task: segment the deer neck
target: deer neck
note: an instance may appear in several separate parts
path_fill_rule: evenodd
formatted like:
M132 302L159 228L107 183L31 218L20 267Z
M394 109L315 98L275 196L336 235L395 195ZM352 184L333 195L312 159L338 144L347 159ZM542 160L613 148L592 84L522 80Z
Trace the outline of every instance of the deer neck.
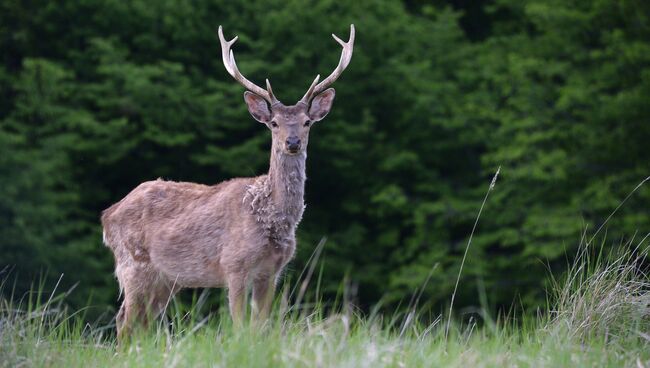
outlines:
M282 148L273 147L271 155L268 177L268 183L272 200L278 214L289 222L295 225L300 221L304 208L304 192L306 176L306 152L302 151L296 155L289 155L284 153Z
M268 175L259 176L247 189L243 200L249 207L255 219L272 240L278 244L289 247L295 246L294 235L297 226L302 218L302 214L305 208L304 200L305 184L305 163L307 159L307 154L303 152L294 156L285 155L281 150L272 149Z
M271 241L277 246L289 249L295 249L295 230L302 217L304 209L304 188L306 177L305 173L306 153L302 152L298 155L292 156L286 155L280 150L272 149L269 173L259 177L249 186L244 197L243 201L248 204L255 219L260 225Z

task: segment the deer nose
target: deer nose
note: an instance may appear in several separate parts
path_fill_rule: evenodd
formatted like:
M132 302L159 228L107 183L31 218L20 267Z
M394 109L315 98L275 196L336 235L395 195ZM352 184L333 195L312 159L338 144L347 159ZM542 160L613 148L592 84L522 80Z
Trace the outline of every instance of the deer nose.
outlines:
M288 150L292 152L296 152L300 149L301 141L297 136L291 136L286 139L286 145Z

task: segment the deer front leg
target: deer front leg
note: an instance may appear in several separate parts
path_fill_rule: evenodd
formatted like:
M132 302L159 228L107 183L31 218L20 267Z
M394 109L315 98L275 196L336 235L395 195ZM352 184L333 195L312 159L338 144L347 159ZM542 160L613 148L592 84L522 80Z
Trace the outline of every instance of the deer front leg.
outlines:
M236 328L240 328L242 325L245 305L246 291L246 276L238 274L229 277L228 284L228 290L229 306L231 317Z
M257 321L262 322L268 319L275 291L275 278L271 276L272 277L260 277L253 282L253 309L254 317Z

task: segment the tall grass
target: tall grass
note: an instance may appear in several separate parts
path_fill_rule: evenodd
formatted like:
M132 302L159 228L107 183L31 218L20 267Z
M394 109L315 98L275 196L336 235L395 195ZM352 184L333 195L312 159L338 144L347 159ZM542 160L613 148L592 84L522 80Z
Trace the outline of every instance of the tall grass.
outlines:
M500 165L493 177L486 193L482 202L475 221L470 234L461 262L459 269L458 276L456 280L455 284L451 298L447 322L445 329L445 335L447 338L449 330L452 316L454 302L460 280L463 269L470 247L476 229L484 207L486 203L490 193L494 188L500 172L501 168Z
M588 243L583 243L579 248L576 260L561 283L553 279L552 298L555 307L551 310L551 317L546 326L547 330L560 332L571 338L582 342L597 338L603 339L605 343L623 343L630 338L640 337L650 342L650 279L643 269L646 264L648 248L645 242L650 234L648 234L634 247L634 240L615 248L609 254L603 254L603 246L595 250L590 248Z
M518 321L502 316L490 328L482 327L475 321L462 322L451 320L449 331L440 321L446 316L440 316L431 323L426 323L416 314L408 318L400 315L386 316L376 313L364 315L342 302L326 311L322 304L309 300L303 305L289 305L286 299L291 292L289 285L280 294L270 321L263 326L251 324L239 330L233 329L226 311L204 316L200 312L206 299L204 295L199 296L190 309L172 302L167 318L147 331L141 331L129 346L116 347L112 325L83 323L83 311L69 312L64 305L65 292L46 293L39 289L18 299L2 300L0 315L0 366L86 367L90 366L149 367L308 366L356 367L479 366L611 366L650 367L650 282L643 270L647 249L647 236L638 242L623 244L609 254L583 244L565 277L560 280L553 279L549 297L549 308L545 313ZM295 293L310 283L305 277L296 283Z

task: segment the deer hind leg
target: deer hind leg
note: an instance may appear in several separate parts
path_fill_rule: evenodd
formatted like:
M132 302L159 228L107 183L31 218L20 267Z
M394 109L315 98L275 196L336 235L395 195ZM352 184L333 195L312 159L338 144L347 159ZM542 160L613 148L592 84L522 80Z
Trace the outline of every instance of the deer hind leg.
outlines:
M125 292L125 298L116 317L117 337L119 343L123 342L130 337L136 324L141 321L145 308L143 303L137 297Z
M180 288L174 284L170 284L164 281L160 281L155 285L152 288L145 305L146 321L158 318L163 313L173 297L177 293Z
M116 317L116 323L118 338L118 342L132 334L134 328L138 325L146 328L152 318L156 317L162 312L173 295L177 292L179 288L160 277L158 273L152 269L150 265L144 264L127 263L117 267L116 272L118 279L124 295L124 299L120 309Z
M121 307L116 317L116 321L118 337L118 342L132 334L135 327L139 327L148 328L151 321L159 317L161 313L163 313L169 302L178 290L178 288L174 288L165 284L152 285L147 294L126 294Z
M147 290L141 287L138 276L140 267L129 259L128 261L119 262L115 271L120 287L121 293L123 296L123 302L116 316L116 325L118 342L121 343L132 334L134 326L141 320L145 307L143 300L142 290Z

